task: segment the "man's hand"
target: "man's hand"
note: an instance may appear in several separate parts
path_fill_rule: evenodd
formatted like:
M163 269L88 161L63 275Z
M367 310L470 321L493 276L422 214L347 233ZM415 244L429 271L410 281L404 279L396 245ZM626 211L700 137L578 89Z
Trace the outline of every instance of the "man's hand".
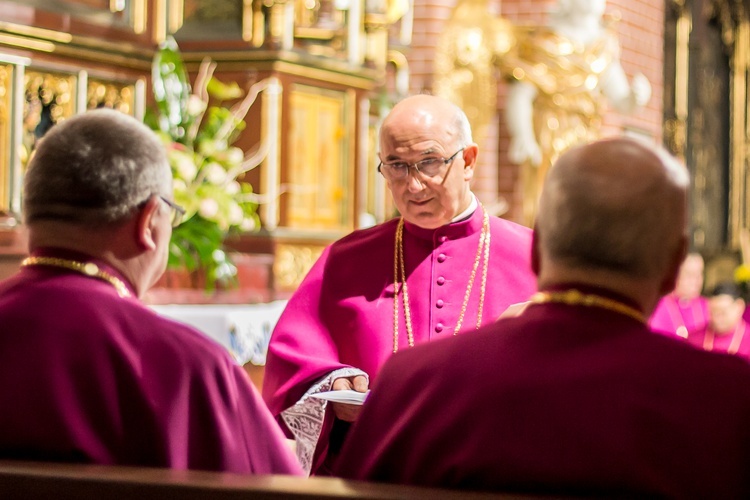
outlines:
M362 375L352 377L340 378L333 381L332 390L354 390L358 392L367 392L369 383L368 378ZM341 420L349 422L355 422L361 410L361 405L355 405L343 403L332 402L333 410L336 417Z

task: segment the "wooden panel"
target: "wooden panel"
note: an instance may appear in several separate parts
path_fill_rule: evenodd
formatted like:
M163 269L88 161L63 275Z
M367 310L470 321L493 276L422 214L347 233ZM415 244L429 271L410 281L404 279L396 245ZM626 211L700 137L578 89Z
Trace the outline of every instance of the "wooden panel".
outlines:
M290 100L289 163L287 182L289 195L287 224L289 228L330 230L346 227L351 219L348 209L351 190L348 181L349 162L348 153L347 115L345 93L300 85L294 85L291 90Z

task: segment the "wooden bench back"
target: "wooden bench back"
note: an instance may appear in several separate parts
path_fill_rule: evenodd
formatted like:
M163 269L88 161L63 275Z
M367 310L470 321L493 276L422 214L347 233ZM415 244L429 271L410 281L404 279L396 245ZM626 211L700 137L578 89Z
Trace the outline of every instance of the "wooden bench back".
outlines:
M394 500L398 499L433 500L477 500L529 498L524 496L489 494L369 483L322 477L304 478L277 475L265 476L254 476L202 471L179 471L167 469L93 465L10 461L0 461L0 499L45 499L66 500L70 499L139 500L174 499L187 500L324 499L373 499Z

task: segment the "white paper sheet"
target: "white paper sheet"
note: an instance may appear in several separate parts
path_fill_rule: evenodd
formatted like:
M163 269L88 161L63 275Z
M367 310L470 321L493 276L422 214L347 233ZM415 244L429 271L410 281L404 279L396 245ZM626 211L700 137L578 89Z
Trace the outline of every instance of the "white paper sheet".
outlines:
M323 399L334 402L345 403L355 405L362 405L369 394L369 390L365 393L352 390L337 390L335 391L331 391L316 393L309 396L312 397Z

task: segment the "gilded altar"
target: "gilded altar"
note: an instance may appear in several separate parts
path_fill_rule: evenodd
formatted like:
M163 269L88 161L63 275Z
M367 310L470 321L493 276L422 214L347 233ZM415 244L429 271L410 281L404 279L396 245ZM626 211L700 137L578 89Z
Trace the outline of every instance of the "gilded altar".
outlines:
M169 35L177 40L189 72L194 76L206 56L217 64L216 78L246 88L253 82L272 75L280 85L263 93L246 117L248 126L235 144L248 153L267 143L263 162L241 180L251 184L258 201L262 225L259 231L234 238L228 243L238 255L270 256L253 259L267 268L262 272L247 271L255 276L268 276L252 286L264 289L257 300L269 300L293 291L311 262L303 256L317 254L322 246L366 223L388 219L392 210L383 181L372 174L375 170L375 133L383 110L380 98L390 61L400 57L389 44L393 36L404 42L399 29L408 5L399 1L309 0L0 0L0 231L13 236L0 237L0 245L9 240L15 246L0 253L17 257L23 253L21 186L26 165L46 130L68 117L97 107L110 107L143 119L151 105L151 62L158 44ZM270 265L278 255L279 265Z

